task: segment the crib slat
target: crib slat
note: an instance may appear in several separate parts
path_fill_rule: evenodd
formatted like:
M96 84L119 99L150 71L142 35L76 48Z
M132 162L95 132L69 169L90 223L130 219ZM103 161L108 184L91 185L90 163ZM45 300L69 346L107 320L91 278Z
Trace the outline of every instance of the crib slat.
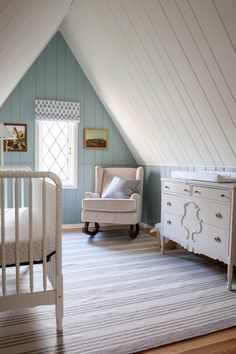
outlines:
M25 202L24 187L24 180L25 179L21 178L21 186L20 190L21 196L21 204L20 202L21 208L25 207Z
M20 180L20 202L19 204L22 209L25 205L24 188L24 180L22 177ZM12 184L13 194L12 199L13 197L13 208L15 208L15 197L14 199L15 191L15 181L16 180L12 179Z
M4 297L6 294L6 268L5 249L5 189L4 180L5 179L1 178L1 201L1 244L2 250L1 254L2 262L1 267L2 265L2 293Z
M63 286L62 265L62 257L61 236L61 221L62 223L61 216L61 186L57 185L56 186L56 226L56 280L56 287L57 291L56 302L56 309L57 325L57 329L58 331L62 330L63 324Z
M12 207L15 208L15 178L13 178L12 181Z
M29 181L29 267L30 285L30 291L33 292L34 288L34 282L33 263L33 229L32 214L33 202L32 182L32 178L30 178Z
M5 201L5 208L8 208L8 179L6 178L4 182L4 187L5 185L4 189Z
M0 226L1 246L0 256L2 256L2 274L0 281L2 280L2 300L0 297L0 312L11 309L12 307L17 308L55 303L56 307L57 330L62 330L63 305L63 281L61 265L61 181L54 173L38 171L17 171L9 169L0 171L0 209L1 222ZM27 179L23 187L27 186L26 201L28 209L29 245L28 251L29 257L25 260L25 255L20 253L22 237L20 232L25 218L20 219L21 213L20 207L24 201L22 194L22 179ZM34 241L35 243L37 234L42 242L42 258L43 291L37 292L35 288ZM9 253L9 260L5 254L8 248L6 227L8 223L5 204L9 200L10 214L15 219L12 223L13 232L15 233L15 243L13 240L14 254ZM30 287L29 285L26 293L21 293L20 263L25 261L29 263L29 278ZM15 274L14 284L16 289L13 296L7 297L8 289L8 276L7 267L9 262L15 266ZM52 237L52 248L55 241L56 245L54 249L56 253L47 263L47 255L51 249L49 250L48 236ZM53 290L48 290L47 276L53 281L51 282ZM47 179L51 180L55 185L55 192L47 183ZM9 198L7 198L7 191L5 191L7 181L14 182L9 184ZM53 232L48 233L48 225ZM34 188L34 179L36 179L36 188ZM28 212L25 210L23 215ZM48 224L52 221L53 225ZM24 280L22 284L24 287Z
M56 235L56 274L60 274L62 266L62 242L61 237L62 239L61 228L62 221L61 218L62 218L61 213L61 187L60 189L57 185L56 187L56 196L55 203L56 203L55 207L56 213L55 217L56 217L55 221Z
M45 178L43 178L42 191L42 218L43 224L42 228L43 234L43 288L45 292L47 288L47 278L46 265L47 267L46 260L47 251L46 248L46 183Z
M19 293L20 276L19 257L19 194L18 196L19 189L18 182L18 178L19 177L15 178L15 196L14 200L15 204L15 252L16 270L16 291L18 295Z

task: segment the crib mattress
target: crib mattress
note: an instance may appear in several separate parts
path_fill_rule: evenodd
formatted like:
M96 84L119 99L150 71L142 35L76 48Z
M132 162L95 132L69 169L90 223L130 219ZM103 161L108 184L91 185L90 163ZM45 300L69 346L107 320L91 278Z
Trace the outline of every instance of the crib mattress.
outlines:
M15 209L11 208L6 208L5 211L5 263L7 266L16 264L15 254L16 250L15 239ZM29 212L28 208L20 208L19 211L19 261L21 264L29 262ZM39 261L43 259L43 254L42 225L34 220L33 223L33 261ZM55 249L55 237L46 230L46 239L45 243L46 247L46 254L48 255L53 253ZM2 264L2 241L0 244L0 267Z
M188 171L172 171L171 173L171 177L174 178L182 179L199 180L204 181L221 183L224 182L226 183L231 182L236 182L236 172L229 172L209 171L198 171L194 172Z

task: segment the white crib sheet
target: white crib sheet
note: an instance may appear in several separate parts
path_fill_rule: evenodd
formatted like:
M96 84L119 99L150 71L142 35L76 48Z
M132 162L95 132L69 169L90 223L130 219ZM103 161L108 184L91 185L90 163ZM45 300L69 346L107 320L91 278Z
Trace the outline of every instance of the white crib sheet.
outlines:
M223 182L227 183L228 182L236 182L236 172L229 172L209 171L198 171L194 172L188 171L172 171L171 173L171 177L174 178L182 179L199 180L219 183Z
M15 209L11 208L6 208L5 211L5 261L6 265L13 265L16 263L15 258ZM19 263L29 262L29 212L28 208L20 208L19 211ZM43 255L42 248L43 250L42 233L42 225L35 220L33 220L33 260L35 261L42 260ZM52 253L55 249L55 240L54 235L50 234L47 227L46 229L46 254ZM0 266L2 263L2 242L0 242Z

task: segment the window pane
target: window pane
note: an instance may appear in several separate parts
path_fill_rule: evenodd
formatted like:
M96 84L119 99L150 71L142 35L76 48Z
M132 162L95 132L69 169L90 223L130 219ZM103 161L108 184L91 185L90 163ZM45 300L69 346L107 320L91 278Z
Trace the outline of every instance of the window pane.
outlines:
M72 164L71 159L75 159L75 144L73 132L75 133L75 130L78 124L65 122L57 121L44 121L37 124L40 133L38 134L39 138L39 149L38 153L39 157L39 169L48 170L53 172L57 174L61 179L64 185L70 185L75 184L75 168L76 164L74 160Z

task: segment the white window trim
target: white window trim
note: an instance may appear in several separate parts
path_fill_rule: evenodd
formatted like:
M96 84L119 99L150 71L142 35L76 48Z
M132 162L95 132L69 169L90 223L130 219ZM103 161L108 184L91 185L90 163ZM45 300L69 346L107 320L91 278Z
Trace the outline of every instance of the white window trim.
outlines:
M68 186L63 186L64 189L77 189L78 185L78 123L76 122L74 122L75 128L73 130L72 143L74 150L74 158L72 162L72 168L74 172L74 180L72 185Z
M72 184L68 185L62 184L62 188L65 189L77 189L78 187L78 123L76 122L71 123L76 125L74 130L73 128L73 134L71 138L71 142L74 148L74 158L72 162L72 168L74 172L74 180ZM40 163L39 156L39 151L40 141L42 141L42 133L40 127L39 129L40 121L35 120L35 170L39 170Z

